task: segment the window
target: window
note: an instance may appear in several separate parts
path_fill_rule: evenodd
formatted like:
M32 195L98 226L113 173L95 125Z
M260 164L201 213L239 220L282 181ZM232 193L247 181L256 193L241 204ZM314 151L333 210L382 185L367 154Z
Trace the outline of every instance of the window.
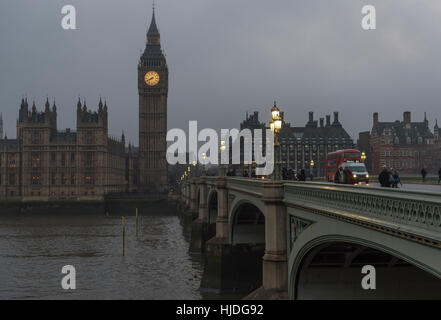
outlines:
M65 167L66 161L65 153L63 152L61 155L61 166L64 167Z
M85 184L92 185L90 184L94 184L93 177L92 175L86 175L85 178Z
M33 174L31 178L31 184L34 185L39 185L40 183L40 175L36 174Z
M12 173L10 174L9 175L9 185L14 186L15 184L15 175L16 174Z
M39 142L39 134L38 132L34 132L33 137L33 144L38 144Z
M71 185L74 185L75 184L75 180L76 180L75 174L71 174Z
M91 132L87 132L86 139L86 143L88 144L92 144L93 142L93 137Z
M86 161L85 166L89 168L93 166L93 153L91 152L87 152L86 155Z
M56 175L57 174L53 173L51 175L51 183L52 185L56 185L56 179L57 181Z
M40 167L40 157L38 153L33 153L32 156L32 166L33 168L37 168Z

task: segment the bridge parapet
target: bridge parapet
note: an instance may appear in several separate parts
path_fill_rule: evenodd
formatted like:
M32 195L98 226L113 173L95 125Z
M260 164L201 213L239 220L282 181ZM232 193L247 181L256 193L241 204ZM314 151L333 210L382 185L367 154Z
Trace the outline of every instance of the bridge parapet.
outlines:
M227 181L227 186L228 190L236 191L241 193L246 194L253 196L257 198L261 198L262 196L264 180L256 179L234 178L228 178Z
M359 224L365 226L429 245L441 247L441 199L440 194L424 192L361 187L344 185L332 185L324 183L286 182L285 187L285 197L284 201L287 206L300 207L305 207L316 210L316 213L325 215L348 222Z

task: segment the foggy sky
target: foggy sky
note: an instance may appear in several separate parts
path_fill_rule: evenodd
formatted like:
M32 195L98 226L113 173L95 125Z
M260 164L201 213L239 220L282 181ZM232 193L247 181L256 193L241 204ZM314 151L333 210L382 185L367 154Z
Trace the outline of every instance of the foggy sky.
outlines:
M426 111L432 128L435 118L441 119L441 2L430 0L334 0L184 0L156 0L156 17L169 68L168 128L188 128L188 120L199 120L199 128L238 128L247 111L259 110L261 120L268 120L273 100L277 101L291 125L302 126L307 122L308 111L314 111L315 119L339 110L340 121L355 140L359 131L371 130L373 111L380 112L380 121L401 120L403 111L412 111L412 121L421 121ZM109 107L109 133L118 137L124 128L127 140L138 143L137 63L145 42L145 36L151 17L152 2L148 0L0 0L0 106L8 137L15 137L15 124L21 97L26 94L31 103L35 99L38 109L43 109L47 95L51 101L55 98L58 108L58 129L75 128L75 110L78 97L86 98L88 107L96 108L100 96L106 99ZM366 4L374 4L377 10L377 30L365 31L361 29L361 7ZM69 3L77 8L77 30L66 31L61 28L61 8Z

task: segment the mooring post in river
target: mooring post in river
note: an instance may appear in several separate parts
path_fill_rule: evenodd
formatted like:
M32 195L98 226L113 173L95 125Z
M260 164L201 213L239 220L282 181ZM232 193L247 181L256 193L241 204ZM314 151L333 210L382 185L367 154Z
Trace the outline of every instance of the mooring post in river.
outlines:
M138 208L136 208L136 238L138 238Z
M126 217L122 216L122 256L126 255L125 254L125 218Z

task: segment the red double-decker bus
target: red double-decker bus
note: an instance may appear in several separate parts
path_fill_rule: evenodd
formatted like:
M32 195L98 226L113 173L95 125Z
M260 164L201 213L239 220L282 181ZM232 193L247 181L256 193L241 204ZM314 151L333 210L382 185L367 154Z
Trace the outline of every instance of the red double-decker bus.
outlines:
M362 155L360 151L355 149L345 149L343 150L339 150L334 152L328 153L326 160L325 167L325 174L326 180L331 182L346 183L356 183L364 181L368 184L369 178L365 165L362 162ZM338 173L340 166L342 169L341 173ZM342 173L344 170L344 175Z

